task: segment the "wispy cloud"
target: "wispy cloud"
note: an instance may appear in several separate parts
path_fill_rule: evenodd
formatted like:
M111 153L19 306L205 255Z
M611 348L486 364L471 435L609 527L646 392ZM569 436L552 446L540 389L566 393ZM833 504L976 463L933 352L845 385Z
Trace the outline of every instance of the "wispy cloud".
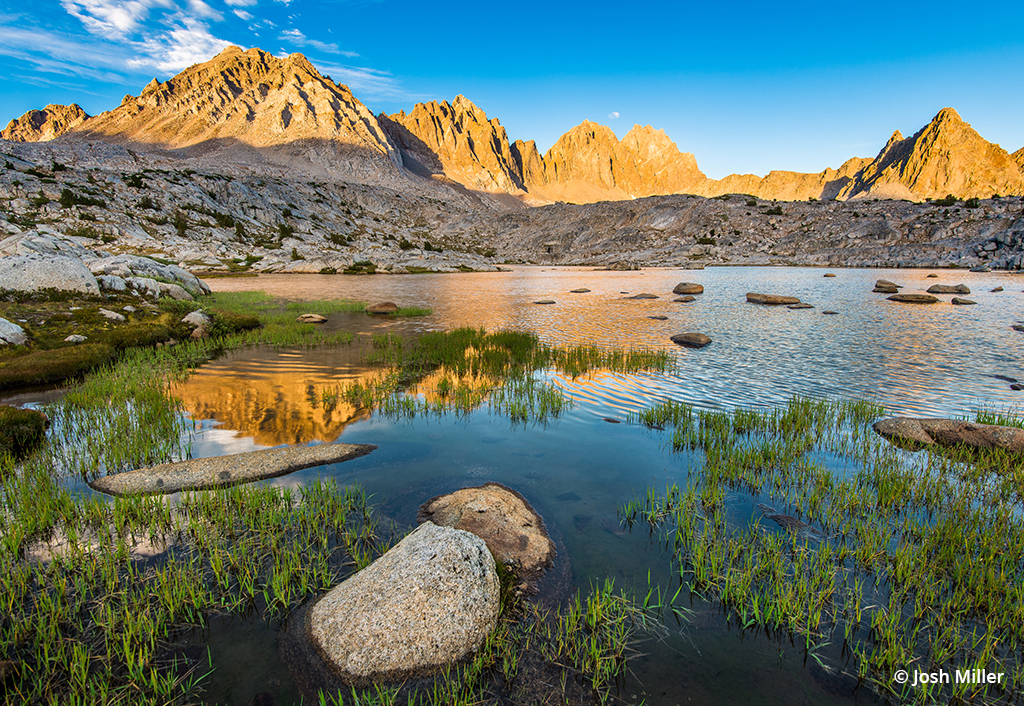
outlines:
M228 6L235 7L249 7L257 5L257 0L225 0L225 2Z
M389 98L405 100L416 97L410 95L389 72L374 69L367 67L360 67L314 62L316 67L320 72L328 75L334 81L348 86L354 93L383 98Z
M620 116L619 112L612 112L608 114L608 118L611 119L618 119Z
M213 35L205 24L193 18L186 17L181 19L180 24L149 38L133 43L138 55L126 62L127 66L138 69L150 67L160 72L176 72L194 64L208 60L233 43Z
M30 27L15 27L0 25L0 54L12 57L35 67L42 72L68 76L73 75L88 79L105 82L119 82L124 78L120 72L124 67L125 57L120 48L103 43L91 42L87 44L49 31Z
M307 47L311 47L325 53L335 54L353 58L360 55L356 52L340 50L336 43L326 43L316 40L307 38L299 29L290 29L282 32L279 38L290 43L294 46L302 48Z
M149 16L151 9L155 7L173 8L172 4L167 0L61 0L61 5L65 11L82 22L85 28L95 35L109 39L121 39L138 32L142 24Z
M244 10L236 9L232 11L234 14L244 21L248 21L252 20L254 16L250 13Z

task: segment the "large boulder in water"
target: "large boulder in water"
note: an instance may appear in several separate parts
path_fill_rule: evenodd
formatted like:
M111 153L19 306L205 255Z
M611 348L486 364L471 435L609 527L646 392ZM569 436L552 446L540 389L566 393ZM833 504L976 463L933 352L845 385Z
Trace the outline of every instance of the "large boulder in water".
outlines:
M677 334L670 337L670 340L678 345L691 348L703 348L711 343L712 339L706 335L698 332L687 332L685 333Z
M934 294L970 294L971 292L968 286L963 284L951 285L946 285L936 284L928 288L927 292Z
M344 682L359 685L426 675L443 666L457 662L478 649L495 626L500 612L499 585L494 560L484 541L471 533L425 522L365 569L336 586L314 605L307 617L308 634L316 650Z
M886 299L898 302L905 303L926 304L935 303L940 300L936 297L928 294L894 294Z
M704 292L704 288L702 284L687 282L682 282L673 287L673 293L683 295L700 294Z
M490 482L481 486L466 488L430 499L420 507L417 519L421 522L429 522L470 532L484 540L494 557L522 578L535 579L552 566L556 553L555 546L549 537L541 517L523 496L500 483Z

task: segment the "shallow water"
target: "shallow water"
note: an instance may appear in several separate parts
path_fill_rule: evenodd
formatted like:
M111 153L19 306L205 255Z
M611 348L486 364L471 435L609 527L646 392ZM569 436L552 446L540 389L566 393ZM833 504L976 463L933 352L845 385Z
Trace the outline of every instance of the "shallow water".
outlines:
M425 318L391 320L356 314L333 314L325 327L359 333L352 346L307 350L253 348L233 352L205 365L176 390L196 424L192 455L213 456L278 445L336 441L378 444L376 452L354 461L302 471L266 482L282 486L301 486L323 476L364 486L385 515L410 528L420 504L438 493L494 480L520 491L563 539L574 582L583 592L606 578L643 596L650 581L670 587L669 559L645 530L622 531L615 511L628 500L671 483L687 484L689 465L701 459L671 452L669 433L611 422L668 397L705 408L772 407L796 394L877 400L893 412L949 416L980 407L1008 407L1022 398L994 375L1024 378L1024 335L1010 328L1024 313L1024 277L944 271L935 280L918 270L834 270L836 278L823 278L824 269L718 268L699 271L652 270L618 273L562 268L518 268L512 273L362 277L285 275L210 280L216 290L259 289L290 300L340 298L429 306L435 313ZM616 374L601 372L575 379L551 377L575 402L568 414L548 424L514 424L484 407L468 415L392 421L343 404L324 405L321 391L372 372L362 361L370 334L391 331L405 335L460 326L533 330L547 343L671 350L678 367L669 373ZM865 688L851 694L855 681L833 678L797 646L736 629L716 606L695 599L685 623L668 622L665 633L648 636L618 697L630 704L828 704L876 702ZM190 637L217 665L203 696L212 702L243 705L261 690L273 694L279 703L293 703L301 694L276 649L276 625L238 618L217 620L209 632ZM978 306L930 305L899 305L869 291L878 277L905 285L905 292L922 291L933 283L967 283ZM798 311L746 304L745 291L795 295L817 308ZM724 499L730 522L745 523L761 515L756 503L772 500L735 492ZM685 330L707 333L715 342L700 351L678 348L667 337ZM672 287L680 281L699 282L707 289L693 304L673 303ZM817 655L826 665L847 669L837 646L828 646ZM641 291L659 295L655 300L624 300ZM555 305L534 305L537 299L556 299ZM581 286L592 292L569 294Z

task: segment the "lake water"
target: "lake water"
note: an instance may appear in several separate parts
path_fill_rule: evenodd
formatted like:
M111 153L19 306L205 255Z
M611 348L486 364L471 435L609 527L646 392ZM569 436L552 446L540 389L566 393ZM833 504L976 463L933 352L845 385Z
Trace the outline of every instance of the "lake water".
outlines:
M519 267L508 273L362 277L277 275L209 281L215 290L259 289L291 301L341 298L431 307L432 316L394 321L350 313L333 315L325 326L359 333L355 345L325 350L239 350L205 365L178 391L200 428L193 450L196 455L217 455L282 444L338 441L377 444L379 450L357 461L299 472L270 482L297 487L325 475L364 486L391 519L412 528L419 504L436 494L493 480L521 491L560 538L577 589L611 578L620 586L644 594L649 578L669 586L668 559L645 531L622 532L615 511L628 500L673 482L686 484L691 457L671 452L666 433L610 422L668 397L706 408L765 407L781 404L794 395L874 399L893 412L925 416L961 415L978 408L1008 408L1023 399L1000 376L1024 379L1024 335L1010 327L1024 317L1024 276L939 270L937 280L923 270L834 270L834 279L818 268L729 268L604 272L574 268ZM570 413L548 425L517 425L482 408L468 416L393 421L342 405L324 408L319 391L370 372L361 361L370 334L389 331L404 335L463 326L534 331L548 344L669 349L678 364L672 372L635 374L596 373L577 379L552 377L575 401ZM805 704L874 703L875 698L866 688L850 693L855 680L834 677L794 645L737 630L715 605L696 600L690 619L646 640L619 697L629 704ZM236 627L214 632L206 639L227 667L212 675L209 697L243 705L257 691L268 689L284 703L298 694L275 655L273 633L236 620ZM903 292L922 292L934 283L969 285L976 306L952 306L948 294L932 305L899 304L870 291L879 277L904 285ZM747 291L792 295L816 306L804 311L746 303ZM736 492L725 499L729 516L739 522L751 521L759 498ZM706 333L714 342L700 351L676 347L668 337L687 330ZM681 281L701 283L706 289L693 303L675 303L672 288ZM828 646L818 656L835 669L852 669L836 646ZM234 656L240 641L264 662L260 671ZM639 293L654 293L659 299L625 299Z
M874 399L894 412L926 416L959 415L980 407L1007 408L1024 399L997 375L1024 379L1024 335L1010 327L1024 316L1024 276L941 271L935 280L922 270L834 270L834 279L815 268L730 268L605 272L568 268L515 267L515 272L373 277L269 275L257 278L209 280L215 290L259 289L288 300L355 299L431 307L432 316L394 321L358 314L333 314L324 328L356 331L354 345L310 350L238 350L203 366L177 390L197 425L193 455L212 456L278 445L336 441L378 444L376 452L355 461L298 472L268 483L297 487L324 476L365 487L388 517L411 529L419 504L437 494L494 480L520 491L532 503L559 541L576 587L584 591L607 578L643 596L649 581L670 585L669 561L646 531L622 532L615 511L647 488L686 483L691 457L671 452L668 433L610 422L668 397L705 408L770 407L797 395ZM516 424L483 408L469 415L394 421L342 404L324 407L320 391L370 373L362 358L370 334L390 331L403 335L462 326L535 331L545 343L670 350L678 365L669 373L624 375L600 372L574 380L552 376L575 402L568 414L546 425ZM677 704L822 704L875 703L872 694L830 674L794 645L736 629L716 606L695 599L690 619L646 639L619 696L624 702L671 706ZM211 676L206 697L219 703L246 704L259 691L273 692L279 704L297 701L301 695L276 650L274 627L236 619L217 622L209 634L197 636L220 667ZM913 293L936 283L969 285L976 306L952 306L946 294L934 305L898 304L870 291L876 278L891 279ZM816 307L807 311L747 304L747 291L794 295ZM725 500L730 520L749 522L762 498L733 492ZM701 350L679 349L668 337L687 330L706 333L714 342ZM673 303L672 288L682 280L705 285L694 303ZM835 644L822 650L818 658L837 669L851 669ZM659 299L625 299L646 291Z

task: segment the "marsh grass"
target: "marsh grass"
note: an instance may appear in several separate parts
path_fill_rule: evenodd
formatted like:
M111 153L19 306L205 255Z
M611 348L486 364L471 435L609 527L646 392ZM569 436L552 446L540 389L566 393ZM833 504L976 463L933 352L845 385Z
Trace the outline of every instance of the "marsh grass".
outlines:
M974 419L977 423L1024 428L1024 415L1020 410L1012 406L1004 409L983 409L974 411Z
M892 446L871 431L870 422L885 411L872 404L794 398L786 407L765 411L714 412L669 402L634 415L632 422L671 429L673 448L703 457L686 488L671 486L627 503L620 511L628 527L639 521L657 529L674 560L678 576L675 597L685 593L717 601L741 627L797 642L810 653L831 642L853 653L858 676L898 702L917 703L964 701L983 703L1020 698L1021 651L1024 646L1024 534L1020 509L1024 494L1024 462L1000 449L977 452L962 449L908 453ZM982 669L1007 673L1003 685L929 685L920 689L901 689L891 680L896 669ZM762 498L788 518L780 525L757 512L748 524L727 521L725 498Z

